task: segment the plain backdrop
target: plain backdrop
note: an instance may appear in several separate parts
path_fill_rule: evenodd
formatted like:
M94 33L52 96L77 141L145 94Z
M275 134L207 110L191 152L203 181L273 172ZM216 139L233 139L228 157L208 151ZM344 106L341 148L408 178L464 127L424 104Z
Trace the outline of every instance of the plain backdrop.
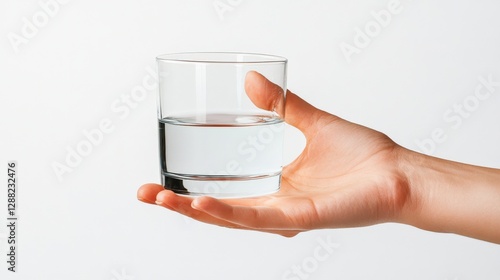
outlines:
M451 234L430 233L404 225L386 224L363 228L310 231L289 239L262 233L226 229L200 223L165 209L137 202L136 191L145 182L159 182L159 169L156 112L156 89L140 90L155 70L155 58L158 54L185 51L238 51L277 54L288 58L288 88L321 109L383 132L405 147L453 160L500 168L500 34L499 1L441 1L419 0L336 1L192 0L98 1L0 0L0 167L0 217L3 225L7 223L7 162L14 159L18 162L17 227L17 273L7 272L7 226L0 227L0 279L51 280L236 279L432 279L441 280L496 279L500 276L500 246ZM305 140L295 128L286 127L286 161L290 162L302 149ZM85 147L86 136L102 126L108 129L90 146ZM474 94L482 79L491 81L490 89L480 100ZM86 154L68 166L65 160L79 146ZM59 163L68 167L59 177L54 169Z

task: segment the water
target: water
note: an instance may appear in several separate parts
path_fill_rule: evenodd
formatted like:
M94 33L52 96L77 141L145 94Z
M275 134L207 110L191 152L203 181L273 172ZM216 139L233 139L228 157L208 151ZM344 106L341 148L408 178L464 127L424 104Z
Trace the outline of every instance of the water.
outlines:
M179 118L166 118L159 121L160 155L162 174L162 182L165 187L179 193L198 195L209 195L217 197L235 197L261 195L277 191L279 188L283 158L284 123L281 119L259 115L247 115L212 114L204 116L191 116Z

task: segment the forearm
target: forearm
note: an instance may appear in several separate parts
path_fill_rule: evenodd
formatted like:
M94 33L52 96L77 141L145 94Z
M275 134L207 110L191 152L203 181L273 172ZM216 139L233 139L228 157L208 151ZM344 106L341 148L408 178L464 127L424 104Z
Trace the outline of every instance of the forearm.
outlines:
M400 164L402 170L410 191L410 195L400 217L400 221L430 231L455 233L500 244L500 170L464 164L436 158L409 151L405 151Z

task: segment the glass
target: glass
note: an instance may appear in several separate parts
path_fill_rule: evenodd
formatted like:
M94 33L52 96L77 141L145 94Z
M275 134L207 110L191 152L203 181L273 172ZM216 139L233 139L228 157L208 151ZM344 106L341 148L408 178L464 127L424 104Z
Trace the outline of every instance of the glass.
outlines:
M261 74L278 86L279 91L271 94L279 94L280 103L284 105L286 89L286 58L261 54L237 53L182 53L161 55L157 57L159 80L158 114L161 178L164 187L177 193L187 195L209 195L215 197L242 197L263 195L279 191L283 163L284 107L268 110L260 108L253 104L245 90L245 78L248 72L255 71Z

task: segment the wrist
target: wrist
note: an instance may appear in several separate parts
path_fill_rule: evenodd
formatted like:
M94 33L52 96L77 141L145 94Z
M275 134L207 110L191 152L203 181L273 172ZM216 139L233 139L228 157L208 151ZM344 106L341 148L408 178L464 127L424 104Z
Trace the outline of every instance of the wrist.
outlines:
M426 230L438 232L454 233L493 242L500 243L500 209L498 205L500 198L500 174L499 170L460 163L429 156L401 148L398 158L398 169L400 173L402 185L407 189L408 194L404 204L399 212L395 217L396 222L411 225Z
M419 220L421 217L423 204L427 196L422 178L425 178L425 172L423 168L429 159L426 155L421 154L399 146L396 150L396 165L398 172L398 188L404 191L405 195L400 208L394 216L394 222L412 225L419 227Z

